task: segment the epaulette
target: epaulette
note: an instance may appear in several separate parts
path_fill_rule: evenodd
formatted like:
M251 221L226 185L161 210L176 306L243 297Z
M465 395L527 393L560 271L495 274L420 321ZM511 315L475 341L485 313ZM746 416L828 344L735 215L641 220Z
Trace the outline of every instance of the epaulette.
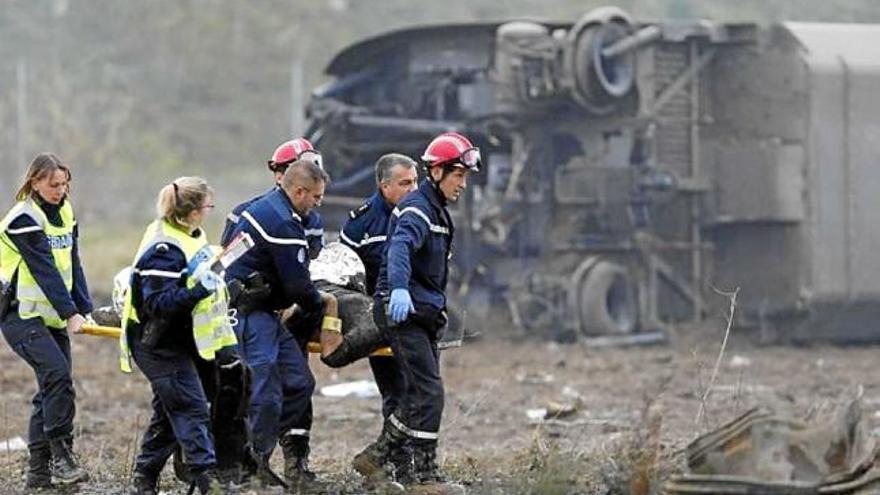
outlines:
M351 219L355 219L361 216L369 210L371 206L371 202L368 201L356 209L350 211L349 214Z

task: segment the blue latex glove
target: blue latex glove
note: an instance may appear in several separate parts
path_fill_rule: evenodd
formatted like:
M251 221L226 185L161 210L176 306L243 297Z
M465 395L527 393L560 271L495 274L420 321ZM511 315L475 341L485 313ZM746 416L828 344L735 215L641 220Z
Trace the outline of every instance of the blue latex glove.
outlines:
M391 293L389 304L389 309L390 317L393 323L398 324L406 320L409 314L415 311L409 291L403 288L396 288Z
M210 245L206 245L199 250L188 262L187 271L191 276L200 276L202 272L210 268L208 263L212 258L212 248Z
M218 275L212 271L206 270L200 275L198 280L200 285L201 285L211 293L216 292L222 281Z

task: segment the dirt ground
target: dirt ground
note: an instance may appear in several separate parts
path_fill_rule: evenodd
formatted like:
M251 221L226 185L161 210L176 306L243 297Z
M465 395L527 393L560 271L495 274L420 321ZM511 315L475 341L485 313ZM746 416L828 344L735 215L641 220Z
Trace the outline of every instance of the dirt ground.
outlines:
M880 381L874 376L877 348L800 347L758 347L734 330L708 401L703 421L695 421L720 347L725 324L719 321L673 334L669 344L649 347L590 349L578 344L567 345L498 337L500 330L442 355L447 395L441 438L441 462L451 477L464 483L470 493L627 493L629 452L643 450L639 443L647 405L662 417L660 458L665 467L651 471L652 493L657 491L658 481L681 464L680 450L699 434L761 403L799 416L828 408L853 395L861 384L871 419L880 405ZM123 493L127 486L132 459L149 414L149 389L142 375L125 376L116 370L116 342L95 337L74 337L74 372L77 391L77 448L94 481L63 493ZM377 435L381 423L379 398L329 398L316 393L311 462L334 493L361 493L367 490L347 464L353 455ZM26 436L26 425L35 384L31 370L4 343L0 345L0 440ZM0 493L22 493L26 457L25 451L0 451ZM313 357L311 362L320 386L371 378L366 361L341 370L330 370ZM527 411L546 407L553 402L579 409L566 417L542 422L528 418ZM167 471L161 488L167 492L186 493ZM243 493L263 493L253 487L242 489ZM280 452L273 461L280 467Z

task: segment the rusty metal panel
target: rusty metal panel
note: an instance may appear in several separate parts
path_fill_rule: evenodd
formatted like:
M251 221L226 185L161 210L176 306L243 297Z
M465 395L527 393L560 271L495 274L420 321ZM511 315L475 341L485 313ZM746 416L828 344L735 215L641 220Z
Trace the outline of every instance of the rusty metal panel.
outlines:
M877 473L872 469L877 453L877 445L870 433L870 420L860 397L840 405L830 414L804 421L763 408L754 409L691 442L686 449L688 472L673 477L663 486L663 494L686 494L801 495L825 493L851 494L876 493Z

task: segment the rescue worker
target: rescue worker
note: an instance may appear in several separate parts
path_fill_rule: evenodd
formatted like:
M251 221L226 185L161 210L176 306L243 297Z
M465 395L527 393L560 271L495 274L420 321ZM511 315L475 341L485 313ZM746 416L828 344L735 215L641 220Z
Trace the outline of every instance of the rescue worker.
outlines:
M197 370L197 360L221 359L237 343L228 316L226 289L222 278L209 269L214 254L202 226L213 205L213 192L204 179L196 177L180 177L160 190L156 206L158 218L148 226L135 256L130 284L122 314L123 332L120 338L120 365L123 371L131 373L130 356L149 380L153 392L152 415L135 462L133 485L135 494L156 494L159 476L167 460L179 444L183 452L190 479L202 493L208 493L216 482L216 455L210 428L209 404Z
M351 211L340 233L340 241L354 250L364 263L366 274L366 289L369 296L373 297L385 247L389 221L392 210L405 195L416 189L418 182L416 162L405 155L392 153L381 156L374 166L377 190L361 207ZM395 410L402 385L395 359L387 356L369 356L369 363L382 398L382 415L385 420ZM388 446L381 435L377 440L369 445L354 457L352 465L357 472L369 478L381 475L386 460Z
M322 157L307 138L295 138L277 146L268 162L268 167L273 176L273 187L265 193L240 203L227 215L224 230L221 236L221 245L226 246L232 240L233 234L241 219L241 214L253 203L268 194L279 189L282 176L289 165L300 158L311 161L323 168ZM310 259L317 258L324 245L324 224L321 216L316 209L311 209L302 219L304 233L308 246L307 266ZM309 397L309 405L298 423L304 431L310 430L311 422L311 401ZM242 462L247 468L245 474L247 476L254 474L251 461L242 458ZM264 471L262 474L274 478L271 474ZM267 285L263 290L269 290Z
M0 329L11 348L33 368L39 388L34 397L28 432L29 465L26 482L27 488L38 489L57 484L71 484L87 480L89 475L79 464L73 453L73 422L75 414L75 393L71 376L71 358L69 332L80 333L86 316L93 310L78 252L78 227L69 197L70 170L55 154L41 153L34 158L16 195L16 203L0 223Z
M468 174L479 169L481 152L465 137L456 133L443 133L430 142L421 158L427 169L427 177L393 209L389 224L386 254L381 264L375 297L374 316L379 327L390 327L388 333L392 350L403 380L403 388L394 411L383 424L383 440L389 444L388 458L393 478L417 491L452 490L456 486L445 484L436 462L437 442L444 402L444 390L439 368L438 332L446 322L446 286L454 232L454 226L447 208L447 203L456 201L466 188Z
M302 138L297 138L283 143L277 147L268 163L268 167L273 174L274 186L269 192L277 189L284 172L293 161L300 159L310 160L323 168L322 157L309 140ZM316 209L312 209L303 218L303 226L309 249L308 248L309 259L316 259L324 245L324 223L322 217ZM224 230L221 239L221 245L226 246L231 239L233 231L239 222L241 213L252 203L268 193L250 199L236 206L227 216Z
M289 164L280 181L280 186L248 206L241 214L241 220L230 235L249 235L256 245L227 269L226 280L232 286L245 286L243 296L236 298L237 322L235 330L239 339L241 356L253 371L252 391L249 418L252 435L252 445L264 481L272 481L268 467L268 462L277 441L282 446L285 462L284 474L290 483L296 484L315 480L315 474L308 469L309 437L312 419L311 398L315 384L304 347L314 331L322 322L326 301L311 282L307 268L308 250L302 219L321 202L329 176L314 162L302 159ZM281 323L276 312L288 308L295 303L300 311L298 335L292 335ZM331 317L323 322L338 328L339 319ZM260 280L267 291L259 292L252 280Z

